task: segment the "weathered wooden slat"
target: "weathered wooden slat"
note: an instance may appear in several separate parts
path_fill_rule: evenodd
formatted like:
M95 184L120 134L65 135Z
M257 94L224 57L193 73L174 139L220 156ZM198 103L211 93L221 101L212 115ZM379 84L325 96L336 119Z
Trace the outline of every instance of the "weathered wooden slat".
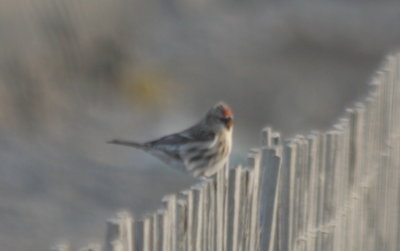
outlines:
M288 143L286 143L284 148L282 151L282 164L281 171L279 176L278 185L279 194L278 205L279 206L278 213L278 234L280 238L278 240L278 244L279 250L289 250L289 246L290 240L289 236L290 234L290 194L291 190L290 189L290 183L291 171L290 167L291 153L290 148L288 148Z
M165 213L163 209L159 209L156 213L152 215L152 226L153 224L152 230L153 228L152 235L152 243L153 251L162 250L163 240L163 221L164 213Z
M306 167L308 175L307 181L304 188L308 191L307 196L306 202L307 206L306 211L306 217L304 223L304 241L307 246L306 250L314 251L315 243L315 230L312 226L315 224L316 204L315 200L316 198L316 186L317 182L316 171L316 155L315 157L317 145L315 134L316 133L312 133L305 138L307 142L307 152L306 150L307 156Z
M228 237L228 250L237 251L239 250L239 230L241 226L240 223L241 210L242 200L242 168L243 167L239 166L234 169L230 169L230 183L231 185L229 191L229 215L228 230L229 228Z
M173 194L171 195L165 196L163 199L164 206L165 208L165 212L163 220L164 220L164 230L163 228L164 234L164 241L163 250L168 251L173 251L177 250L176 240L177 224L177 196Z
M240 219L241 225L239 233L239 238L241 242L239 246L240 250L246 250L249 248L249 244L250 236L249 236L251 225L251 202L253 181L252 170L248 166L244 166L242 174L242 195L241 214Z
M135 247L134 251L144 251L144 249L146 245L145 231L144 220L138 220L140 221L135 221L134 225Z
M289 188L288 207L289 207L288 222L288 233L287 249L292 250L294 246L294 242L296 233L296 210L295 206L297 205L296 188L296 169L297 147L294 142L291 142L286 145L285 152L286 152L285 157L286 161L287 160L285 168L289 169L289 183L287 184Z
M188 250L187 246L188 230L187 232L188 214L188 205L187 198L185 195L183 198L179 198L177 202L177 232L176 230L177 236L177 251L183 251Z
M252 189L252 195L249 199L251 200L250 209L250 222L249 237L249 241L248 250L258 250L259 239L260 227L259 209L260 201L260 189L262 181L261 178L261 152L257 149L252 149L249 154L248 157L249 166L252 170L252 181L253 179L252 186L248 189Z
M182 192L182 196L183 196L186 203L186 219L184 223L184 229L186 233L186 238L184 239L185 243L184 245L185 249L184 250L190 251L194 250L194 223L193 225L194 219L194 204L193 195L194 193L192 189L190 189Z
M325 167L326 163L325 159L326 153L326 134L318 134L318 141L319 142L318 149L318 156L317 160L318 164L317 175L318 176L316 194L317 192L316 208L317 206L316 219L316 225L314 226L315 230L316 237L315 244L315 250L321 250L322 246L323 233L319 230L318 226L323 225L324 202L325 174Z
M108 220L107 224L106 239L105 250L116 251L114 250L133 251L134 249L134 241L133 236L134 238L133 225L133 219L131 215L127 212L119 212L115 218ZM140 238L137 239L140 241Z
M265 249L271 251L278 245L277 241L278 241L277 237L279 229L278 226L278 207L279 185L276 183L279 181L280 159L276 154L276 149L271 149L264 147L262 152L261 167L262 167L260 176L262 177L261 183L260 206L259 219L260 217L260 233L261 235L259 245L261 250Z
M229 178L229 174L228 163L222 169L217 172L216 177L216 213L215 215L216 219L216 250L226 251L227 246L227 226L228 204L228 194Z
M203 227L201 233L202 250L206 251L210 250L208 248L209 243L208 238L209 236L208 231L210 227L209 212L210 214L209 207L210 203L209 198L211 182L211 180L204 181L204 185L202 190L203 196L202 216L203 224L202 222Z
M204 190L205 184L203 183L199 183L199 184L193 187L193 212L193 244L194 250L199 251L203 250L203 244L202 239L203 227L204 219L203 221L204 203Z
M214 180L210 180L208 190L208 218L207 239L207 250L216 250L216 233L217 229L216 222L216 203L216 188L217 186L215 178Z
M142 250L145 251L152 251L153 249L153 244L152 240L153 236L153 222L154 218L151 216L146 216L142 221L138 222L141 225L137 226L136 227L136 231L140 231L142 234L142 245L141 249L137 249L136 251Z

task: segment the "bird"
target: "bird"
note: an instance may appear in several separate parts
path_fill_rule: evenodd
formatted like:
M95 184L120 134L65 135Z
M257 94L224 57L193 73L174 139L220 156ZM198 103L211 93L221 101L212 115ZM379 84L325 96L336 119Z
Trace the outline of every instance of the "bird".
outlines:
M201 178L207 178L212 176L227 163L232 149L233 119L233 113L231 108L224 102L219 102L210 108L203 118L196 124L180 132L172 134L153 140L142 143L126 140L114 139L107 142L113 144L127 146L139 149L156 157L166 164L179 170L190 174L194 177Z

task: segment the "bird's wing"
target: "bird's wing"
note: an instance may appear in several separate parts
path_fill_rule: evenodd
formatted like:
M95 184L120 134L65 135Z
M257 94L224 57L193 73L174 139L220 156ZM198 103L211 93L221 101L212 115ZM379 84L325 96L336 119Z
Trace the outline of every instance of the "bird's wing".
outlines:
M180 153L181 153L180 149L184 146L194 143L194 144L199 143L210 141L211 143L215 138L215 134L212 132L202 132L194 130L189 130L189 129L182 132L170 135L165 136L161 138L148 142L144 145L148 145L155 149L160 150L175 158L181 159Z
M180 134L171 134L173 135L168 135L158 139L148 142L149 145L157 148L161 146L173 146L187 143L188 142L191 140L190 138Z
M195 130L198 128L191 128L179 133L168 135L164 137L145 143L151 145L149 146L170 145L181 145L193 142L213 141L215 137L215 133L214 132Z

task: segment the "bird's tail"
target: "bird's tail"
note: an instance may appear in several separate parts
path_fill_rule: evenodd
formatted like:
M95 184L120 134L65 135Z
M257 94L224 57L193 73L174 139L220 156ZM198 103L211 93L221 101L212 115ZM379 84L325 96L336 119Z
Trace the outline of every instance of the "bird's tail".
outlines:
M107 143L112 144L128 146L144 150L145 150L149 147L145 144L139 143L132 141L123 140L117 139L112 139L114 140L107 141Z

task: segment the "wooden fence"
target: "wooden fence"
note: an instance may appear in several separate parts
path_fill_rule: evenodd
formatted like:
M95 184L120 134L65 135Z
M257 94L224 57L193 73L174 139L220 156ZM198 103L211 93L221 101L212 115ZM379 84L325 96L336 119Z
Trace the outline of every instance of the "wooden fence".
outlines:
M400 85L400 55L388 57L385 65L372 81L370 94L361 102L346 110L342 119L327 132L314 132L307 136L299 136L282 143L279 133L267 127L262 131L261 146L250 151L248 165L222 169L214 178L200 183L180 193L166 196L161 209L140 219L134 219L124 211L108 221L105 243L86 247L80 250L131 251L264 251L307 251L341 251L400 250ZM52 250L69 250L67 246L58 246Z

